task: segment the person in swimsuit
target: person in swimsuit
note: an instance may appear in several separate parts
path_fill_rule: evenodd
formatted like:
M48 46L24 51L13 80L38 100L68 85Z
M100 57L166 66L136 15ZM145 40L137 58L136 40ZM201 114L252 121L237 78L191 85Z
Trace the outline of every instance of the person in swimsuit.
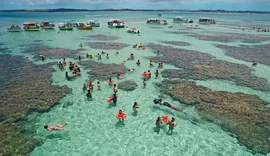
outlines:
M163 123L160 117L158 117L155 124L156 125L156 129L159 134L160 129L160 125Z
M58 130L65 130L64 127L68 124L70 123L68 122L67 122L63 125L58 124L54 126L48 125L44 125L44 128L49 131Z
M139 106L137 102L134 102L133 109L133 111L136 115L138 112L138 110L136 110L140 107Z
M171 135L173 132L174 127L176 127L177 123L173 123L175 122L175 118L172 117L171 122L170 120L167 124L169 125L169 131L168 129L167 134L169 134ZM169 133L169 132L170 132L171 133Z

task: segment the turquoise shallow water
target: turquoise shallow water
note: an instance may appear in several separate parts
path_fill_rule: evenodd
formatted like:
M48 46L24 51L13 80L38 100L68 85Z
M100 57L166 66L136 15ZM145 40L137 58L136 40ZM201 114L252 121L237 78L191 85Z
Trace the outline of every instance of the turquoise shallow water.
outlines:
M121 37L117 42L126 43L130 46L121 50L118 56L114 54L117 50L106 50L110 55L110 59L94 60L104 63L116 63L120 64L128 58L130 53L135 53L135 61L126 61L125 66L129 68L136 68L134 72L127 73L123 79L118 80L114 78L116 84L125 80L134 80L138 85L137 89L130 92L119 90L117 105L112 107L106 102L108 97L112 94L112 88L105 81L101 81L101 90L94 89L92 102L87 100L82 90L82 84L88 79L87 70L82 70L82 76L77 78L73 81L66 81L63 71L57 70L52 77L53 85L66 85L72 89L72 93L67 95L56 106L46 113L31 113L28 117L29 123L25 129L33 129L37 132L32 137L44 140L44 144L35 148L31 155L35 156L46 155L141 155L214 155L241 155L245 156L254 155L244 146L239 144L236 138L229 133L222 130L219 126L200 119L193 106L186 106L167 97L163 99L178 107L184 108L186 113L176 112L168 108L154 105L152 100L160 95L158 88L153 84L160 82L163 78L157 79L153 78L147 81L147 86L143 88L143 80L139 74L149 69L154 72L156 67L149 68L149 62L148 57L156 55L150 49L142 50L133 49L131 45L137 43L158 43L162 40L173 41L185 41L192 45L183 48L211 54L218 59L250 66L250 63L226 56L223 51L214 46L215 42L203 41L182 35L168 34L163 32L176 30L182 27L190 27L186 25L176 25L172 29L162 26L158 29L145 24L147 18L156 16L157 12L95 12L92 13L0 13L0 22L1 43L10 49L12 54L28 56L34 56L22 54L19 45L31 43L35 40L45 40L41 43L47 46L72 49L78 49L81 42L85 49L80 55L85 56L86 52L95 55L103 50L91 49L87 44L88 40L82 38L88 35L95 34L113 35ZM79 21L86 21L91 18L85 18L84 15L89 15L94 19L99 19L101 26L90 31L80 31L76 30L69 32L61 31L59 35L56 30L33 32L10 33L6 32L6 26L14 23L19 24L28 21L54 20L56 23L71 19ZM197 31L238 32L242 32L242 30L220 27L224 24L236 24L245 26L266 25L265 21L269 20L269 15L221 14L181 13L173 13L164 13L163 19L167 19L170 26L173 16L180 15L193 18L196 22L200 16L207 16L215 18L218 24L214 26L198 26L203 29ZM227 81L215 80L211 81L195 81L199 84L215 90L223 90L233 92L237 91L257 95L270 103L269 93L256 91L246 87L241 87ZM164 115L174 116L179 124L175 129L173 135L166 135L167 126L164 126L158 135L154 130L156 117ZM129 27L138 27L142 32L140 36L126 33L125 29L108 29L106 23L109 18L117 18L124 19ZM43 124L53 125L66 122L70 122L65 131L59 131L49 132L44 130ZM270 80L270 66L258 65L253 74ZM119 124L115 117L120 108L127 114L125 125ZM136 100L140 106L137 116L133 115L132 105ZM170 65L165 64L162 70L176 68ZM137 68L136 62L138 58L143 63ZM242 44L236 42L227 45L233 45ZM68 62L77 60L67 58ZM37 60L36 64L44 63ZM249 32L255 34L257 32Z

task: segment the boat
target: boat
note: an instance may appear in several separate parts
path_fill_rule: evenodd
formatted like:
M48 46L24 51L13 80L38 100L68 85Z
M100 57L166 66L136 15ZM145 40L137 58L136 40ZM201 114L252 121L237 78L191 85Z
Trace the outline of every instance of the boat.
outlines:
M89 20L87 23L87 25L91 25L93 27L100 27L100 23L96 21L92 20Z
M135 28L129 28L127 31L128 33L137 34L141 33L141 31L139 29Z
M160 24L160 20L157 18L151 18L147 19L147 22L145 23L150 24Z
M85 24L81 22L77 22L76 24L76 28L80 30L92 30L92 26L90 25Z
M125 28L125 22L121 20L117 19L110 19L110 21L108 23L108 27L113 28Z
M73 30L73 25L70 23L59 23L58 26L59 30Z
M44 29L54 29L55 25L53 21L42 21L40 25L41 28Z
M177 16L173 18L173 23L183 23L187 21L183 18L184 17L179 16Z
M216 24L215 20L210 18L205 17L201 17L199 20L199 23L202 24Z
M165 20L161 20L160 23L162 25L168 25L168 22Z
M23 27L25 31L39 31L40 29L40 25L39 27L38 23L32 22L25 22L23 25L25 26Z
M12 25L11 27L7 29L9 32L19 32L23 30L17 25L18 26L16 26Z
M159 17L160 17L163 15L161 14L156 15Z

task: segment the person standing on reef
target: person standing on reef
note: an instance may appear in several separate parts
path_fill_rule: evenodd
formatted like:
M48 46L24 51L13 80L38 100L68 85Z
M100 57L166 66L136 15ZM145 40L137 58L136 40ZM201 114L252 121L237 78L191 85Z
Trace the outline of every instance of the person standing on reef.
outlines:
M80 45L81 49L83 46L81 42Z
M88 99L92 99L92 94L90 90L88 90L86 95Z
M160 129L160 125L163 123L160 117L157 117L156 124L155 122L157 132L159 133Z
M144 77L143 83L144 87L145 87L147 83L146 84L146 79Z
M54 126L48 125L44 125L44 128L49 131L58 130L65 130L64 127L68 124L70 123L68 122L67 122L63 125L58 124Z

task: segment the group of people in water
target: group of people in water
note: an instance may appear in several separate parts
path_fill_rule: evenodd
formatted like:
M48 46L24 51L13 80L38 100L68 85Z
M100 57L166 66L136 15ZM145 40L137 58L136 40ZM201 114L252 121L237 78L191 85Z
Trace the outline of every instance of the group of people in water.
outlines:
M163 117L162 118L158 117L155 124L156 126L156 130L159 132L162 123L166 123L169 127L168 134L172 134L173 130L173 129L177 124L173 123L175 122L175 117L170 120ZM116 106L118 99L117 92L118 94L118 89L117 84L115 84L113 79L112 78L108 78L108 85L113 87L112 88L113 94L109 98L107 101L109 104L113 104ZM66 76L67 80L70 80L78 75L80 75L81 70L75 62L70 62L69 65L69 70L72 71L72 76L69 76L67 70L66 72ZM84 83L82 88L87 98L88 99L92 100L92 96L94 87L94 83L92 81L88 81L90 82ZM181 111L183 110L174 106L173 106L166 102L162 102L162 100L160 99L155 99L153 103L168 107L176 111ZM69 123L67 122L63 125L57 125L53 126L45 125L44 128L50 131L53 130L64 130L64 127ZM120 109L117 114L116 117L119 122L124 124L124 121L127 116L124 112L124 111ZM147 80L151 78L151 71L149 70L140 75L143 76L143 86L145 87L147 83L146 82ZM133 115L137 115L138 113L139 106L138 102L134 102L133 106L132 107L133 111ZM65 65L67 64L65 58L63 58L63 61L57 64L60 69L64 69ZM98 59L101 59L101 54L106 55L107 59L109 59L109 55L106 51L102 51L100 55L99 52L97 55ZM122 73L118 72L116 75L117 78L123 77L125 75ZM135 56L132 52L128 60L135 60ZM101 86L100 82L98 80L96 84L97 85L97 89L100 90ZM159 76L159 72L158 68L155 72L155 77L158 78ZM93 56L87 53L85 58L90 58L92 60ZM153 68L154 64L153 60L150 60L149 64L151 68L152 66ZM145 48L142 43L138 46L139 50L141 48ZM163 67L163 63L159 63L158 66L159 68ZM139 67L141 63L139 59L136 63ZM134 68L130 68L132 69L128 69L128 71L133 71L136 69ZM78 57L79 61L81 61L82 57L80 56ZM117 55L119 54L118 50L115 54ZM137 43L136 46L137 48Z

